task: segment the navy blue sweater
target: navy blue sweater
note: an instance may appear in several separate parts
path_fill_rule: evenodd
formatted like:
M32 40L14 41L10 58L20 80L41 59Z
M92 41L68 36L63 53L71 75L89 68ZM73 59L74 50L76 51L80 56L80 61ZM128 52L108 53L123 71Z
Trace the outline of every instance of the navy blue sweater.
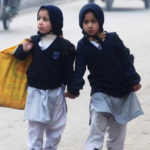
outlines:
M84 83L83 76L86 70L86 66L88 67L89 73L90 73L88 77L92 90L92 94L96 92L101 92L117 97L121 97L125 95L133 90L133 85L134 85L140 82L140 77L137 73L134 67L133 62L133 57L130 53L129 49L125 47L122 41L116 33L107 33L106 36L105 41L104 41L102 46L102 50L100 50L93 45L88 39L84 38L81 39L78 43L76 54L75 72L74 77L72 83L68 88L69 93L75 95L79 94L79 90L83 88Z
M36 88L43 89L54 89L62 85L63 84L69 84L72 79L73 75L73 64L75 56L75 49L74 45L67 40L64 39L60 37L57 37L51 45L45 50L41 50L38 44L40 39L40 38L41 37L38 35L31 37L34 44L33 48L32 49L29 53L24 52L21 44L20 46L19 46L14 55L19 59L21 60L25 59L30 53L32 56L32 62L27 71L27 77L28 85Z

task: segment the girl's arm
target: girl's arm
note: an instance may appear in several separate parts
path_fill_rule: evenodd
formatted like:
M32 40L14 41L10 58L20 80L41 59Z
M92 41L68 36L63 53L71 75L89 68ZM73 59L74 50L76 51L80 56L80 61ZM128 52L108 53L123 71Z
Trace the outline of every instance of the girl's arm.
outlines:
M75 71L72 82L71 83L68 87L68 91L71 96L70 95L70 99L72 95L72 97L74 96L78 96L79 94L79 90L82 89L85 82L83 78L84 74L86 70L86 63L85 54L81 45L78 43L76 54L75 65Z
M63 59L64 69L64 83L65 85L69 85L73 77L74 70L73 63L74 65L75 53L75 47L70 41L66 40L63 42L63 47L65 48L64 51L64 55L66 56L62 57L65 59Z
M20 60L24 60L29 54L30 52L33 47L33 43L32 43L31 39L26 39L24 43L23 41L23 44L19 45L15 51L14 54L15 57Z
M122 65L125 70L129 85L133 88L134 91L134 85L140 84L139 83L141 79L139 75L136 71L135 67L134 66L134 59L133 55L130 54L130 50L127 48L125 46L123 42L119 37L116 33L117 49L117 53L119 57L119 59Z

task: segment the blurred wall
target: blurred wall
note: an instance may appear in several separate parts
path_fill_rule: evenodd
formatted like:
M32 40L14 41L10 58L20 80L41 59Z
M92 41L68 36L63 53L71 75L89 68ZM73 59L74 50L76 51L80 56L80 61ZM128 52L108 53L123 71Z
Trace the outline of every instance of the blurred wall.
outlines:
M56 2L60 2L58 1L62 2L67 1L72 1L74 0L21 0L21 6L22 8L26 7L30 7L38 5L45 3Z
M21 0L21 7L33 6L36 5L40 4L44 2L51 2L55 0Z

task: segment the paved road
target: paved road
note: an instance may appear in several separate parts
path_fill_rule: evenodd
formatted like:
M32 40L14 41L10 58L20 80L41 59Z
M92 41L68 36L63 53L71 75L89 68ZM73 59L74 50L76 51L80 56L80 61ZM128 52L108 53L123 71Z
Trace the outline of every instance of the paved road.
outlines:
M135 56L135 65L138 71L142 77L142 84L143 88L137 94L140 100L143 109L145 113L144 115L129 123L128 128L127 136L125 146L125 150L150 150L150 128L149 130L150 122L149 118L150 114L149 108L150 104L150 97L149 93L150 89L150 60L149 62L150 53L149 48L150 50L150 10L145 10L143 2L139 0L115 1L113 11L109 12L106 12L103 3L97 0L96 4L97 3L101 5L104 9L105 13L105 23L104 28L108 31L117 31L117 32L123 40L125 44L129 47L131 51ZM80 97L75 100L71 100L67 99L68 107L68 120L67 125L65 130L60 144L58 150L83 150L85 141L87 136L89 127L88 124L88 108L90 97L90 89L87 81L84 89L81 93ZM4 108L0 108L0 149L5 150L26 150L27 128L27 124L22 121L23 115L23 111ZM0 24L0 48L1 50L19 42L23 39L35 33L36 33L36 16L37 8L31 8L22 12L15 18L11 24L11 27L9 31L2 30L2 26ZM86 3L86 1L77 0L77 1L70 3L70 2L62 4L57 3L58 6L63 9L64 13L64 36L69 39L75 44L77 43L78 39L82 36L80 28L78 26L78 13L82 5ZM87 71L85 79L88 73ZM105 146L103 150L106 150Z

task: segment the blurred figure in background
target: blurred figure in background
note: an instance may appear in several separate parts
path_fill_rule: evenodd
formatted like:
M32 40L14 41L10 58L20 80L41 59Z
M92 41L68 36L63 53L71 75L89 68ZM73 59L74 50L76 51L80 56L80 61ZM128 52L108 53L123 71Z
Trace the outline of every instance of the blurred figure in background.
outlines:
M94 3L95 0L88 0L89 3Z
M7 7L7 9L6 9L8 14L10 15L8 16L14 16L18 14L16 13L18 13L21 1L22 0L4 0L4 4L6 8Z

